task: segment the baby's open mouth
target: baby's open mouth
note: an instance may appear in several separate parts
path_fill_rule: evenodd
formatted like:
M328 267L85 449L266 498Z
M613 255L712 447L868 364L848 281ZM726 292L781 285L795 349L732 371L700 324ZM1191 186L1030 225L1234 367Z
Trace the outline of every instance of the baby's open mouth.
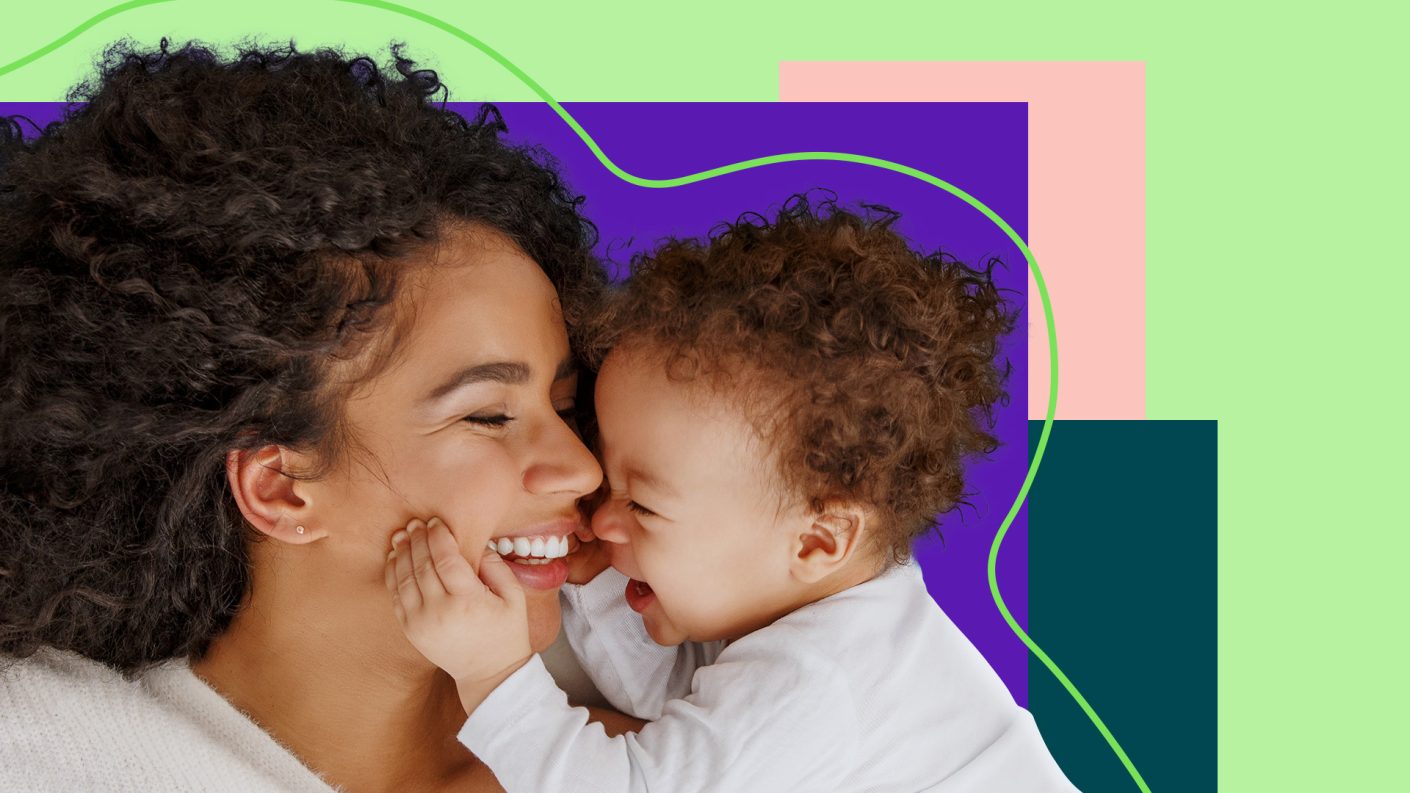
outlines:
M528 565L542 565L567 555L571 552L570 543L570 535L539 535L526 537L505 537L488 540L487 548L496 552L508 561Z
M643 581L631 578L626 585L625 595L628 605L636 612L641 613L656 600L654 591L650 585Z

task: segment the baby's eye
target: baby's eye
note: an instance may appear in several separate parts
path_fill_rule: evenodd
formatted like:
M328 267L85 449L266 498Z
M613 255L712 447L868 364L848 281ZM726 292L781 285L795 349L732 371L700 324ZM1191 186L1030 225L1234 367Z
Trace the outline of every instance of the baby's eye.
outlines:
M654 516L657 514L633 501L629 500L626 505L626 508L630 511L637 514L647 516Z
M494 415L473 415L464 417L462 421L482 426L493 428L501 428L505 426L513 420L513 418L502 414L496 414Z

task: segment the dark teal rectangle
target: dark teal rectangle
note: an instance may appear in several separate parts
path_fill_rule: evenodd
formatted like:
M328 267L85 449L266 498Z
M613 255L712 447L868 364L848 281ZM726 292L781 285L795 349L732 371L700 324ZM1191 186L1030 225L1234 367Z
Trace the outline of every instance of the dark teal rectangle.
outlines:
M1216 578L1217 566L1217 427L1215 421L1059 421L1054 424L1042 465L1029 495L1029 634L1068 676L1108 726L1154 793L1216 790L1217 778ZM1041 662L1030 655L1029 705L1053 754L1074 784L1088 793L1138 789L1096 728ZM1043 423L1029 422L1030 460Z

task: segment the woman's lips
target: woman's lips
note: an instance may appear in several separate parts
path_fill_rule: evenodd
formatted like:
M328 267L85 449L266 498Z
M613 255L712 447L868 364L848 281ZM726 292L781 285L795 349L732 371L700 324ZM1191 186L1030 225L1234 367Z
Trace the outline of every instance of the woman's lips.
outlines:
M513 539L517 537L538 535L547 536L571 535L584 526L584 522L580 515L562 517L532 525L522 529L493 537L492 539L498 539L502 537Z
M657 598L650 586L643 581L630 579L625 589L625 597L630 608L639 614L644 612Z
M529 589L546 590L558 589L566 582L568 574L568 565L562 557L539 564L527 564L514 561L508 561L508 565L522 586Z
M560 588L567 581L568 569L566 557L577 551L581 544L574 532L584 524L579 520L566 517L534 525L522 530L492 538L488 542L507 562L522 586L529 589L552 590Z

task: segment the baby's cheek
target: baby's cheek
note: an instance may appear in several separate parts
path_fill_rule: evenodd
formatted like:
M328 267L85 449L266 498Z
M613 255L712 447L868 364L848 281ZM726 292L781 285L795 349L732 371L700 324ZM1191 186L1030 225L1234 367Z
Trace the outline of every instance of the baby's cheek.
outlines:
M655 642L663 646L676 646L690 639L689 631L677 623L668 616L659 608L651 609L644 618L644 623L648 633Z

